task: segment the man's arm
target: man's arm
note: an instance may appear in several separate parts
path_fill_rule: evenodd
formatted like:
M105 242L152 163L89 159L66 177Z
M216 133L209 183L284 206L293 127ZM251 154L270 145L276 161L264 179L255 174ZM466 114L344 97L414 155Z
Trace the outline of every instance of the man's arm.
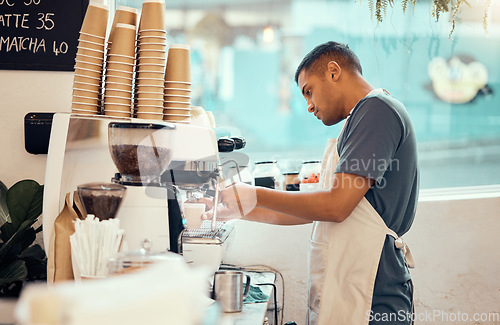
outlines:
M242 218L242 220L246 220L277 225L298 225L310 223L313 221L301 218L298 218L288 214L280 213L275 211L260 207L256 207L249 213Z
M258 217L258 213L263 211L258 208L271 210L278 215L268 217L273 218L280 215L287 215L300 219L312 221L325 221L342 222L348 217L374 183L372 179L352 174L344 173L336 173L334 176L334 182L332 188L328 190L307 193L295 192L286 192L273 190L261 187L254 187L240 183L226 188L222 193L222 200L226 207L235 214L240 214L247 215L255 221L264 219L264 217ZM285 221L285 217L281 216L276 220Z

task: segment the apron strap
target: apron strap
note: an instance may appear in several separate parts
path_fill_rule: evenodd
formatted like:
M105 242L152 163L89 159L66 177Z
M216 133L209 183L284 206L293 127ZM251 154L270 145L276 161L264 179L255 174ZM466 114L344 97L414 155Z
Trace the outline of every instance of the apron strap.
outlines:
M405 260L406 263L408 268L414 268L415 266L415 262L410 249L408 245L404 242L403 238L398 236L394 231L388 228L387 233L388 235L392 236L395 240L395 247L398 249L402 249L404 254Z

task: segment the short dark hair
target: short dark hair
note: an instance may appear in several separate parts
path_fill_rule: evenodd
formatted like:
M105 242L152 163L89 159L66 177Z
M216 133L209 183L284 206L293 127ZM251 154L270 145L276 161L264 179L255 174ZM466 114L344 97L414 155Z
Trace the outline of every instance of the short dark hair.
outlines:
M361 65L358 58L352 50L347 45L331 41L328 42L324 43L317 46L307 54L297 68L295 75L295 81L298 85L298 78L301 71L307 69L313 69L310 71L323 71L329 61L336 61L341 68L345 68L362 73Z

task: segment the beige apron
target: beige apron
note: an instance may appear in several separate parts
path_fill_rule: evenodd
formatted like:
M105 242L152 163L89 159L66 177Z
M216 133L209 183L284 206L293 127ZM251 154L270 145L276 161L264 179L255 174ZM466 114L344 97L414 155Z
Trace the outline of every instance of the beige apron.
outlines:
M340 223L332 222L314 222L312 235L310 240L309 265L309 305L306 323L310 325L354 325L368 324L371 307L374 285L380 258L386 235L390 235L396 239L396 247L404 250L407 266L413 267L413 259L407 246L397 234L386 226L385 222L367 200L363 198L347 219ZM335 168L339 160L339 155L337 151L337 139L329 139L322 163L320 183L322 189L330 189L333 183Z

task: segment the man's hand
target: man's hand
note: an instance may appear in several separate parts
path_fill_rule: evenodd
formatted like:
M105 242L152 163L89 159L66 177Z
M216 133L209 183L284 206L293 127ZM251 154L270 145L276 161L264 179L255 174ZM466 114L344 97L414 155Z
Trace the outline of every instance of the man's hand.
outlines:
M217 206L217 220L223 220L238 219L248 214L256 207L257 199L256 188L244 183L235 183L222 190L220 193L220 202ZM206 219L212 219L213 215L213 209L205 213L203 217Z

